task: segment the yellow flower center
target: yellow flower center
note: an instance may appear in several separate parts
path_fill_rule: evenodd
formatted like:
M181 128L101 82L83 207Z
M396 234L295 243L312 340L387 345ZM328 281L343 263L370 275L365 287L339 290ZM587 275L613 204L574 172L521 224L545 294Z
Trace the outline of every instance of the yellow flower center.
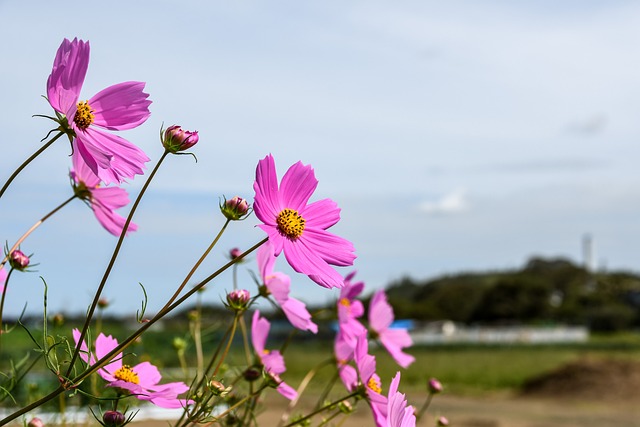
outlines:
M371 377L368 382L367 384L369 389L379 394L382 392L381 385L374 377Z
M263 355L267 355L270 354L270 350L266 349L262 349L264 350L262 351Z
M340 305L344 306L348 308L350 308L351 304L349 299L347 298L343 298L339 300Z
M77 104L77 110L74 117L73 121L75 122L77 127L83 130L87 129L93 122L95 117L91 108L87 101L82 102L82 101Z
M120 380L135 384L139 384L139 378L138 374L133 371L129 365L124 365L114 373L114 377L119 380Z
M289 239L294 240L301 236L305 228L305 219L296 211L288 208L281 211L278 216L276 221L278 230Z

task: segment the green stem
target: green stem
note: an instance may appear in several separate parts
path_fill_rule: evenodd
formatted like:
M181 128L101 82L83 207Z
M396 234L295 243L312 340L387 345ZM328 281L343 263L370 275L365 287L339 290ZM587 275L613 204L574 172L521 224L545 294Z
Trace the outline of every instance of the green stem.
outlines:
M174 294L163 307L161 310L163 310L170 306L173 301L177 298L197 269L205 259L213 248L217 243L229 224L230 220L227 220L210 245L205 251L200 258L195 264L185 278Z
M330 409L341 402L351 398L359 395L361 391L356 391L344 397L315 410L309 414L302 418L296 420L283 427L292 427L299 424L328 409Z
M9 271L9 272L5 281L3 290L2 291L2 295L0 303L0 355L2 352L2 335L4 334L3 319L3 308L4 306L6 293L11 275L14 270L12 267Z
M429 393L429 394L425 402L417 413L416 416L416 421L419 421L422 417L430 405L431 402L433 397L433 393Z
M74 195L62 203L57 207L51 211L34 224L30 229L21 236L7 253L0 264L1 269L7 261L9 257L32 232L36 229L50 217L65 206L70 202L78 196L74 194Z
M83 373L68 381L63 378L67 386L60 385L57 389L35 402L22 408L6 417L0 421L0 426L4 425L11 421L51 400L69 388L74 387L89 376L111 361L115 356L119 354L137 339L141 335L154 324L183 303L191 296L208 283L221 274L234 264L240 261L245 257L267 242L268 238L265 238L256 244L236 258L230 261L195 286L171 305L164 310L162 310L111 351L86 369ZM79 341L77 348L79 348L82 341Z
M290 414L294 408L297 404L302 394L306 389L306 388L315 375L319 372L320 369L330 364L334 363L335 359L331 358L319 364L308 372L298 387L297 391L297 397L290 402L286 410L282 415L279 425L280 426L286 422L289 418Z
M60 132L54 137L46 143L40 148L24 162L19 166L9 178L4 185L0 191L0 199L4 193L11 183L17 176L25 167L58 139L66 133L64 132Z
M140 202L148 187L163 161L170 152L166 149L147 179L134 203L123 227L121 234L108 265L96 292L92 303L86 317L81 333L70 362L66 375L68 378L73 370L73 367L79 355L81 344L85 339L90 323L107 280L114 265L134 214Z

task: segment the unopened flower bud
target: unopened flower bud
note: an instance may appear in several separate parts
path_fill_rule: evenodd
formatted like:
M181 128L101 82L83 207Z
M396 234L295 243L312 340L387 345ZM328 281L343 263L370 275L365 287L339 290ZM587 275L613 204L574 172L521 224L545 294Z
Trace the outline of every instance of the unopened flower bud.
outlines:
M183 130L180 126L174 125L161 132L161 137L164 148L172 153L175 153L186 150L193 146L199 141L198 131L189 131Z
M52 322L54 326L59 327L63 325L64 323L64 315L60 313L58 313L54 315L52 319Z
M44 427L45 425L43 421L39 418L38 417L34 417L28 422L27 426L30 427Z
M196 310L190 310L187 314L188 319L193 322L197 321L200 316L198 311Z
M261 376L261 372L258 370L254 368L248 368L244 373L244 377L246 381L252 382L256 380Z
M441 383L435 378L431 378L428 382L428 388L430 393L435 394L442 392L443 387Z
M230 308L237 311L242 311L246 309L250 299L250 294L248 290L242 289L237 289L239 290L234 290L227 294L227 302Z
M185 340L179 337L174 337L172 344L173 348L177 351L180 352L185 350L187 344Z
M103 415L103 422L106 427L118 427L123 425L125 421L125 415L117 411L106 411Z
M244 199L238 196L234 196L232 199L226 200L226 197L223 203L220 204L220 209L223 214L227 219L232 220L239 220L246 216L249 212L249 203Z
M231 386L227 387L225 387L223 383L220 382L215 380L211 380L208 384L208 386L211 391L213 395L217 396L224 397L229 394L232 388Z
M10 253L9 260L10 265L15 269L22 271L26 269L30 263L30 259L21 251L17 249Z
M348 401L345 400L345 401L340 402L338 405L339 410L343 413L345 414L349 414L353 412L354 409L352 404Z
M231 259L235 259L239 257L243 252L238 248L234 248L232 249L231 249L229 254L231 258Z
M441 427L444 426L448 426L449 424L449 422L447 418L443 416L439 416L437 420L437 426Z

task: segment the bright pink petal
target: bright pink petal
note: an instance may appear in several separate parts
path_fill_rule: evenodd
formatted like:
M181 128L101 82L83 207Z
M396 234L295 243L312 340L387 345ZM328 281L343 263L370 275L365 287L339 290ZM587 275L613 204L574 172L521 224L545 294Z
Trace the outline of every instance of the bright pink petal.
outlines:
M85 161L79 150L74 149L72 156L73 172L73 176L76 182L83 182L87 187L92 188L98 186L100 183L100 178L95 174L92 171Z
M100 360L118 346L118 341L110 335L106 336L102 333L100 333L97 338L95 344L95 354L96 360ZM111 362L106 365L101 369L98 372L101 377L107 381L114 381L113 373L122 367L122 352L113 358ZM95 359L94 361L91 363L95 363Z
M392 357L401 367L406 368L415 361L414 357L402 351L402 349L412 345L412 340L406 329L387 329L380 334L379 339Z
M258 249L256 259L257 259L258 267L263 282L267 281L267 277L271 275L274 269L276 258L274 252L273 245L268 241Z
M313 333L317 333L318 329L317 325L312 320L312 316L308 311L304 303L296 299L289 297L281 306L289 322L296 328L302 330L308 330Z
M143 91L145 83L131 81L117 84L104 89L92 97L88 102L93 111L94 117L93 124L111 130L123 130L135 128L145 122L150 115L149 108L151 101L147 99L149 95Z
M254 349L259 356L261 356L265 349L267 336L269 332L270 328L270 322L264 318L260 318L260 313L257 309L253 314L252 323L251 338Z
M393 309L387 301L385 290L378 290L371 299L369 310L369 323L373 330L379 333L385 330L390 326L394 319Z
M86 74L88 67L90 52L89 42L84 42L75 38L72 42L65 38L57 51L54 61L52 71L47 80L47 97L52 107L60 113L65 114L76 105Z
M309 240L303 240L302 237L293 242L287 239L284 240L284 251L286 259L294 270L301 273L306 274L313 280L321 286L329 288L343 286L343 281L342 276L332 268L315 252L307 244Z
M269 155L259 161L256 171L256 180L254 184L254 189L256 193L254 200L254 211L257 217L264 223L272 226L276 226L276 219L281 210L282 210L279 197L277 177L273 156Z
M310 229L305 229L304 234L297 240L302 243L311 251L327 263L336 266L351 266L356 258L353 244L349 241L324 230ZM343 285L344 282L341 276L340 281Z
M0 267L0 292L1 294L4 290L4 285L5 285L8 273L7 274L7 269L1 266Z
M389 389L387 405L387 427L415 427L416 421L415 414L412 407L408 405L405 395L398 392L398 390L400 379L400 372L398 372L392 381Z
M278 385L277 390L281 395L289 400L293 400L297 398L298 394L296 390L287 384L283 381Z
M334 225L340 220L340 209L335 202L330 199L323 199L307 205L299 214L304 218L306 222L305 224L307 228L312 228L325 230Z
M157 367L153 365L149 362L142 362L131 369L138 375L139 381L139 385L144 388L153 388L158 384L161 379L161 375Z
M144 169L144 165L149 159L141 149L128 141L115 135L89 127L84 131L76 131L77 146L84 145L85 150L80 152L88 166L101 180L107 184L116 182L120 183L128 178L132 178L137 174L142 174Z
M259 355L266 371L279 375L286 371L285 363L284 362L284 358L280 352L276 350L266 350L260 355Z
M338 367L339 376L346 389L351 392L357 389L358 383L358 375L356 370L353 366L349 365L344 365Z
M120 236L125 223L126 219L115 212L115 209L126 205L129 201L126 190L116 187L105 187L101 188L96 188L91 191L92 195L91 203L91 207L96 217L102 226L113 235ZM127 234L137 230L137 225L131 222L127 229Z
M303 211L310 197L316 189L318 182L314 174L313 168L308 165L304 165L299 161L289 168L281 180L280 189L280 198L283 208L287 208L295 210L299 212Z

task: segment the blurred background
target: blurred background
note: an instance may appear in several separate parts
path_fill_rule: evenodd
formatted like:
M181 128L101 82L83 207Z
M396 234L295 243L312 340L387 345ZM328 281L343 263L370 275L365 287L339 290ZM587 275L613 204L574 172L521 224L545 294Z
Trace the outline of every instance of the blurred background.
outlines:
M145 81L152 101L150 119L139 128L119 134L142 148L154 164L162 152L158 136L161 127L177 124L200 133L200 142L193 150L198 162L187 156L170 158L163 166L134 218L140 230L127 239L104 294L115 313L134 314L143 298L138 282L146 287L152 312L165 301L224 223L217 206L222 196L252 198L255 166L268 152L274 154L280 177L296 160L313 166L320 183L313 199L333 198L342 209L342 221L331 230L353 241L358 255L355 267L370 291L407 278L419 281L459 272L521 269L533 257L566 259L591 271L637 270L640 241L640 191L637 166L640 98L640 5L628 1L502 2L451 1L253 2L154 1L65 4L45 1L13 2L0 0L1 35L0 105L3 134L0 174L3 181L38 147L53 123L31 115L53 113L43 96L55 53L63 38L90 40L91 59L81 98L86 99L107 86L127 80ZM53 217L21 246L34 259L36 274L13 275L5 310L10 315L41 312L44 278L48 286L50 310L84 313L116 242L81 202L75 201ZM0 201L0 238L10 245L37 220L71 195L69 145L61 140L28 167ZM253 218L232 225L194 280L206 277L224 262L232 247L247 248L264 237ZM293 274L293 294L311 304L332 302L337 293L320 288L304 276ZM218 303L231 284L231 275L225 275L202 296L205 302ZM253 263L241 267L241 283L253 290L253 281L243 270L255 268ZM134 199L145 177L138 177L126 187ZM283 259L276 268L290 273Z

